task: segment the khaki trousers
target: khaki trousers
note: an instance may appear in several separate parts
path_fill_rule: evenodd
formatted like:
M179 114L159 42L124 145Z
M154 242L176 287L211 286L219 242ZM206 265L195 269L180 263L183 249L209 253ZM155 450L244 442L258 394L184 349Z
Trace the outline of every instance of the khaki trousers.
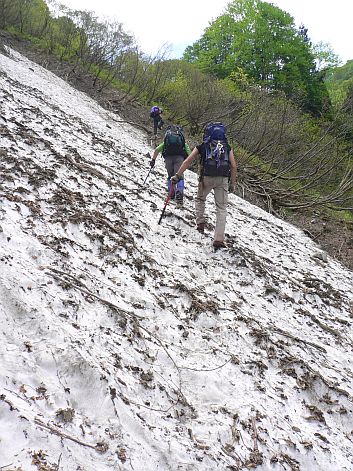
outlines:
M196 224L205 223L205 207L207 195L213 190L216 209L216 222L214 240L220 241L224 241L224 236L227 213L228 193L228 177L220 177L204 176L202 181L199 182L197 196L195 201L196 217Z

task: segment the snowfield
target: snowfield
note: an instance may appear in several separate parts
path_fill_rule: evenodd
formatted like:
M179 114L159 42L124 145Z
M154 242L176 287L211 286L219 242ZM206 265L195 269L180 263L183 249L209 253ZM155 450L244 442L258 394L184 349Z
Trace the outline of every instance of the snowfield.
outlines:
M213 202L208 200L209 220L205 237L195 230L193 200L198 179L187 171L185 209L178 209L171 203L161 224L157 224L166 198L164 165L160 157L146 185L141 185L149 169L147 153L152 151L142 133L44 69L9 48L7 55L0 55L1 108L0 121L0 317L1 321L0 366L0 469L6 471L111 471L199 471L256 470L349 471L353 470L353 367L352 363L353 273L332 259L299 230L231 194L226 232L229 249L212 251L214 221Z

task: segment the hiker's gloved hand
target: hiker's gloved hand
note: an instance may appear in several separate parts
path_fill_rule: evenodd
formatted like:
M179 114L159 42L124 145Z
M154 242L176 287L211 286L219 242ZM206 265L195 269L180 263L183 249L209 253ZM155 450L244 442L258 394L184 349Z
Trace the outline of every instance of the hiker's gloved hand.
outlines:
M181 177L177 174L176 174L170 178L170 181L174 184L176 185L181 179Z
M235 190L235 184L231 182L230 182L228 187L228 191L233 193Z
M151 159L150 163L150 167L153 168L155 165L155 159Z

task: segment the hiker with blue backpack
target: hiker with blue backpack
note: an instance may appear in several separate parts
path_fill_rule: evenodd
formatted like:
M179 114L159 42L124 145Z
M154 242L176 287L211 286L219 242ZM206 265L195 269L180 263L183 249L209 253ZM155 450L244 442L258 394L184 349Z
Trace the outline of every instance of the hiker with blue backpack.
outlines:
M149 165L153 168L160 152L164 158L164 161L168 176L167 181L168 189L168 193L171 192L170 199L175 199L179 207L183 206L184 186L184 180L183 175L180 171L180 168L187 156L191 153L191 149L185 141L184 135L181 126L170 125L167 129L162 143L158 145L154 151L152 158ZM171 177L178 172L179 178L175 186L171 184Z
M150 111L150 118L153 119L153 123L154 135L158 134L157 133L157 129L161 130L163 126L164 122L163 123L162 117L163 109L157 106L153 106Z
M185 171L199 155L201 172L200 171L198 190L195 202L196 218L197 230L203 234L205 229L205 207L207 195L213 190L216 209L216 222L213 245L215 249L226 247L224 239L227 211L228 195L229 189L234 189L237 172L237 167L233 152L227 140L225 126L221 123L210 123L204 128L203 142L195 147L191 153L182 164L178 171L171 178L171 183L177 185Z

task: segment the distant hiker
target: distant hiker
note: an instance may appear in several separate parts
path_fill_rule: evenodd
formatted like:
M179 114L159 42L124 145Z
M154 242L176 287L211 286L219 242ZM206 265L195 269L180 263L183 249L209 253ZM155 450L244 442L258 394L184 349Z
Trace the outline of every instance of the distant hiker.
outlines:
M168 174L167 185L168 183L168 193L171 188L171 177L177 173L185 159L191 152L190 147L186 144L182 129L180 126L171 125L167 128L163 142L157 146L150 162L151 167L154 167L156 159L161 152L163 155L166 169ZM173 189L171 198L176 200L178 206L183 206L184 182L183 174L179 171L179 178L174 192L174 187Z
M171 179L172 183L177 184L182 178L183 173L187 169L197 156L200 156L200 163L201 170L199 180L198 191L195 202L197 231L204 234L205 224L205 215L204 217L206 197L213 189L216 208L216 222L213 246L217 248L225 247L224 237L227 211L229 184L229 177L231 187L234 187L236 180L237 169L233 151L227 141L225 126L221 123L210 123L204 128L203 142L199 145L195 147L176 173Z
M161 130L164 123L161 116L163 112L163 109L157 106L153 106L150 111L150 116L152 120L153 118L153 123L154 135L158 134L157 133L157 129L159 129Z

